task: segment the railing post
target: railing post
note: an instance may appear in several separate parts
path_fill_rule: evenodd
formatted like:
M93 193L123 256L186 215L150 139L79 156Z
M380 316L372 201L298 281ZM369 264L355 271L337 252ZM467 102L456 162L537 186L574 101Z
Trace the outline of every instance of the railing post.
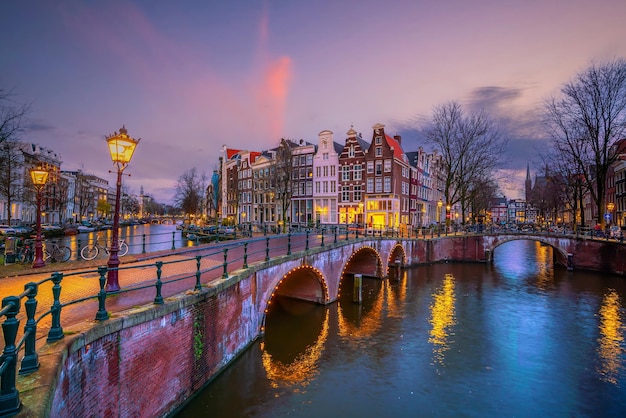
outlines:
M247 259L247 250L248 242L245 242L244 245L244 255L243 268L248 268Z
M142 237L142 253L146 253L146 234L143 234Z
M225 248L224 251L224 256L223 271L222 278L228 278L227 267L227 258L228 248Z
M270 237L266 238L266 252L265 261L268 262L269 260L269 245Z
M7 367L5 369L1 377L0 406L0 416L10 416L15 414L21 409L21 402L19 396L19 392L16 387L17 351L15 342L20 321L15 317L19 314L20 300L17 296L9 296L2 299L2 309L9 307L5 314L6 320L2 323L5 345L1 358Z
M357 227L355 231L355 239L358 239L359 237L359 228Z
M170 249L174 250L175 248L175 231L173 231L172 234L172 248Z
M264 236L267 236L267 226L268 225L264 224Z
M349 229L347 224L346 226L346 236L345 238L347 242L349 239Z
M291 234L289 231L288 236L288 242L287 255L291 255Z
M38 291L38 287L37 283L31 282L24 285L25 290L28 291L27 300L25 303L25 308L27 319L24 329L25 341L25 353L21 363L19 374L22 375L28 374L39 369L38 355L36 351L36 337L37 323L34 318L37 306L37 302L36 298Z
M308 251L309 249L309 230L307 230L306 233L306 242L305 251Z
M196 283L194 289L194 290L198 291L201 290L201 281L200 283L201 277L201 262L202 256L198 255L197 257L196 255Z
M337 241L337 233L338 227L336 226L334 226L334 242L336 245Z
M107 320L109 317L105 304L107 293L105 289L106 280L106 276L108 269L106 266L99 266L98 269L99 278L100 290L98 294L99 306L95 319L98 321Z
M53 296L54 300L51 309L51 327L48 334L47 342L52 342L64 338L63 330L60 324L61 307L60 298L61 288L60 284L63 278L63 273L54 272L51 277L54 284L52 288Z
M325 246L324 241L324 234L325 230L323 228L321 231L321 247L324 247Z
M158 261L154 264L156 265L157 272L156 270L157 277L156 286L155 284L156 290L156 295L154 300L154 304L163 304L164 300L161 293L162 285L161 274L162 276L162 267L163 263L162 261Z

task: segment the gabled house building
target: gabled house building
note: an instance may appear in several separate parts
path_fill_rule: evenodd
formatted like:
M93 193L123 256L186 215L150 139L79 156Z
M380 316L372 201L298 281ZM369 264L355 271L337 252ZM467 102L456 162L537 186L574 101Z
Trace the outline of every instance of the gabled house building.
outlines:
M368 227L377 229L388 228L398 228L406 230L410 225L409 212L410 186L410 165L401 145L401 138L398 134L393 137L386 134L384 124L378 123L373 126L372 141L367 153L365 178L366 184L365 202L364 207L366 223Z
M336 224L338 219L337 215L338 201L338 179L339 157L343 148L340 144L334 142L332 131L325 130L318 133L318 138L317 151L314 156L313 161L313 195L315 216L316 224Z

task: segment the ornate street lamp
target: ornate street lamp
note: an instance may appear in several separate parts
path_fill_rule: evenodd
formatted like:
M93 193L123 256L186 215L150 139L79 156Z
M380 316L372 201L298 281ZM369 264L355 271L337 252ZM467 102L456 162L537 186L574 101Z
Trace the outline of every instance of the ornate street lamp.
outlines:
M116 196L109 261L108 262L108 271L106 289L107 292L115 292L120 290L118 275L119 260L118 256L119 246L118 234L119 224L120 200L122 177L122 173L132 158L135 148L141 139L134 139L128 135L126 128L123 126L120 131L106 138L113 163L117 168Z
M41 225L41 193L48 179L49 172L40 168L30 170L30 175L37 194L36 197L37 203L36 226L35 258L32 267L35 268L43 267L45 263L43 256Z

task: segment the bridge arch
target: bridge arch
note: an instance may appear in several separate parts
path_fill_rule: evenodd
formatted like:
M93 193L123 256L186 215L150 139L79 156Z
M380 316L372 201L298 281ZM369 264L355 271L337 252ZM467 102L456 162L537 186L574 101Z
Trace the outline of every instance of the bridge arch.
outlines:
M404 266L407 262L406 253L404 247L400 243L396 243L396 245L392 249L389 254L387 261L387 275L389 276L396 267L396 261L400 261L400 266Z
M527 236L519 236L507 236L497 240L493 242L492 246L488 249L493 255L495 250L495 249L505 243L520 240L539 242L546 245L550 246L553 250L553 262L564 266L568 266L568 254L567 250L555 244L554 239L542 239L542 237L533 235Z
M279 297L283 297L297 299L316 303L325 304L329 303L329 294L327 284L322 272L314 267L307 265L303 265L293 268L285 273L275 286L266 304L262 321L261 329L264 330L265 326L265 318L271 304Z
M376 277L382 277L382 259L378 251L373 247L365 245L361 247L352 253L344 265L341 275L340 280L342 280L346 274L361 274L365 276Z

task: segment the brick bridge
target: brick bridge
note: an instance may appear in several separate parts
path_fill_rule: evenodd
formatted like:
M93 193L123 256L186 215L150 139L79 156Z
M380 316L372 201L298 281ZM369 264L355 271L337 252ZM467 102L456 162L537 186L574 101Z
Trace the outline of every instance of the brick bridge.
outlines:
M323 304L336 301L341 290L342 279L352 274L384 278L394 273L397 263L408 266L448 261L489 262L500 244L519 239L539 241L553 247L555 262L573 269L585 269L625 274L626 246L616 242L549 236L521 235L464 235L425 239L374 237L345 240L252 263L247 268L231 271L223 278L212 280L197 291L191 291L166 298L165 304L140 306L123 312L101 323L85 328L64 328L66 339L47 345L46 354L58 378L43 389L48 395L33 391L29 402L24 395L24 406L31 402L45 402L50 416L162 416L172 412L222 370L264 332L265 318L268 306L277 294ZM250 247L265 241L251 240Z

